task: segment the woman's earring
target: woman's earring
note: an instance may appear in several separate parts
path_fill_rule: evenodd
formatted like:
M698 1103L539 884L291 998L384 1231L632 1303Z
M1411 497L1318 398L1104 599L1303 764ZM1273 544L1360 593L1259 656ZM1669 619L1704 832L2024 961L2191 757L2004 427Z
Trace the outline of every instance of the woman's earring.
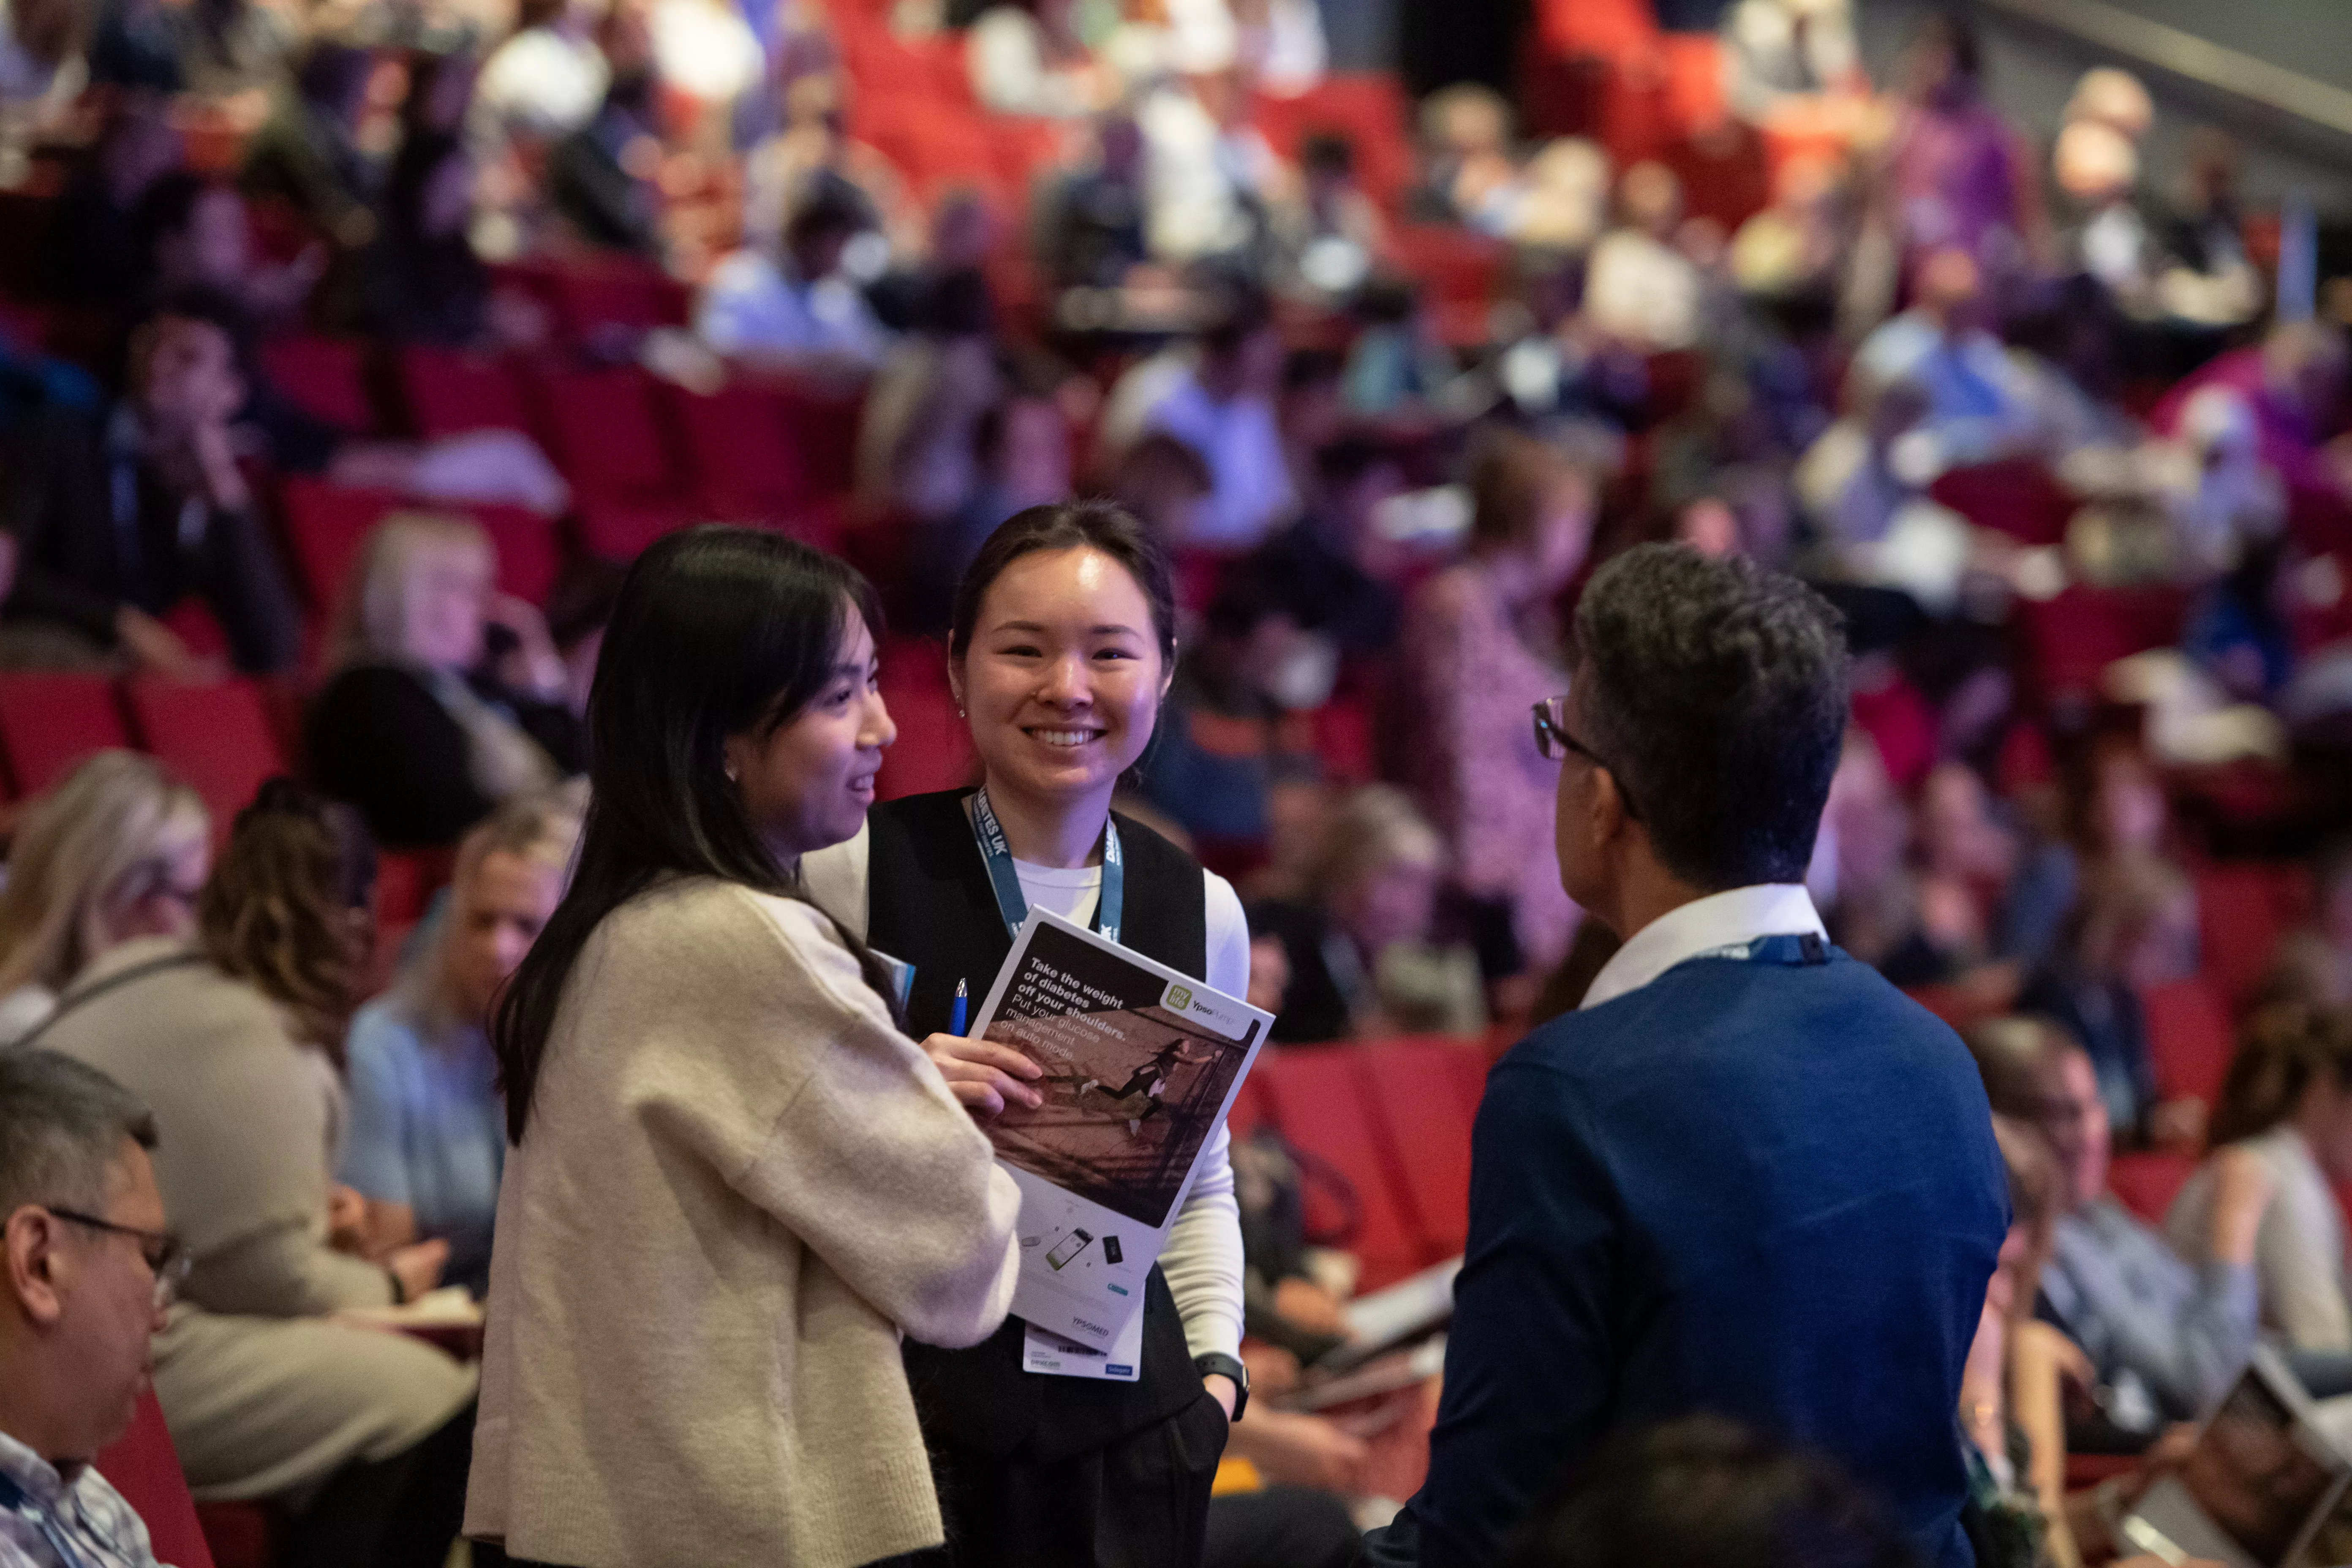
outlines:
M731 784L739 783L737 769L730 765L724 768L725 777Z

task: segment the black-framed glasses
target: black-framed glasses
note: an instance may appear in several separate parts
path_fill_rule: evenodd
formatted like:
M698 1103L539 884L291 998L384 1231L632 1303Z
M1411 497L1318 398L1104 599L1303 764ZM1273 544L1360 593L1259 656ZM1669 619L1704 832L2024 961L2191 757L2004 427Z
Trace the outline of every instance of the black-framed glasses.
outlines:
M53 1217L104 1233L126 1236L137 1242L142 1259L153 1276L155 1302L158 1309L170 1306L189 1272L193 1258L179 1237L164 1233L130 1226L70 1209L51 1205L41 1205Z
M1535 740L1539 753L1548 760L1559 761L1571 754L1610 773L1629 817L1641 818L1621 773L1608 760L1577 739L1567 727L1566 717L1569 697L1562 695L1541 700L1533 705L1532 713Z

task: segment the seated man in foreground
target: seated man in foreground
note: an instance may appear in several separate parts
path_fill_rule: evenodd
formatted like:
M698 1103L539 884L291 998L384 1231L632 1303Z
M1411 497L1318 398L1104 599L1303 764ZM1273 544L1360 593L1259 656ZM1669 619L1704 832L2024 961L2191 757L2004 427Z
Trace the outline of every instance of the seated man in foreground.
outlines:
M2007 1224L2005 1178L1976 1070L1952 1031L1829 942L1801 883L1840 746L1847 702L1846 658L1833 611L1790 579L1669 546L1641 545L1601 568L1580 600L1572 692L1538 709L1545 752L1562 759L1556 838L1566 891L1625 941L1574 1013L1542 1027L1495 1068L1475 1131L1471 1226L1426 1484L1391 1525L1367 1539L1370 1563L1489 1564L1560 1469L1622 1430L1706 1410L1828 1453L1883 1495L1929 1562L1957 1568L1972 1561L1958 1520L1969 1483L1954 1425L1960 1374Z
M138 1516L89 1462L95 1453L126 1431L146 1381L151 1334L160 1329L179 1275L177 1245L163 1230L165 1211L147 1152L157 1140L153 1119L127 1091L93 1068L46 1050L26 1049L0 1054L0 1568L155 1568L148 1535Z

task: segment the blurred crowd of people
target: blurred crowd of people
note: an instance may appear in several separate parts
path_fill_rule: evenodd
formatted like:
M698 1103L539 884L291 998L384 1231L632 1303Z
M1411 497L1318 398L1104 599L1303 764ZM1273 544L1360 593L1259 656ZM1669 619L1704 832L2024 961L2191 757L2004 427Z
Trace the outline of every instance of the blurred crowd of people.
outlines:
M1181 656L1127 809L1234 879L1249 911L1250 992L1286 1044L1509 1030L1574 1007L1612 944L1563 894L1551 855L1555 778L1528 710L1567 688L1569 615L1591 568L1635 542L1667 541L1796 573L1843 612L1856 694L1809 883L1836 942L1965 1025L2001 1125L2019 1227L1985 1313L1986 1396L1969 1407L1991 1494L2028 1501L2049 1561L2100 1560L2119 1543L2062 1481L2069 1446L2145 1449L2220 1393L2263 1334L2293 1345L2315 1392L2352 1391L2337 1182L2352 1176L2352 850L2322 840L2350 819L2352 484L2342 282L2294 299L2227 136L2200 129L2180 168L2143 168L2154 100L2123 71L2085 74L2053 133L2031 134L1992 106L1968 26L1933 17L1886 82L1866 78L1841 0L1738 0L1721 21L1727 112L1770 153L1769 202L1732 222L1694 205L1676 169L1579 136L1524 139L1510 102L1461 85L1418 105L1400 189L1367 178L1372 148L1335 120L1276 150L1260 108L1314 100L1327 51L1307 0L1040 0L989 6L769 0L322 1L11 0L0 45L0 163L25 252L0 260L0 668L269 680L289 700L309 788L276 784L230 825L152 760L102 752L16 812L0 911L0 1031L100 1065L163 1121L153 1176L194 1264L157 1352L157 1386L197 1496L304 1500L281 1562L439 1562L456 1525L472 1376L436 1351L330 1320L482 1277L506 1142L484 1026L491 998L556 905L582 809L583 711L624 564L570 545L543 604L505 592L484 505L572 520L575 483L524 428L389 438L341 430L270 376L268 345L325 334L571 365L626 366L694 390L778 378L860 406L831 540L882 588L896 658L948 632L957 581L1000 523L1076 490L1115 497L1176 557ZM2312 861L2310 915L2260 967L2225 1083L2196 1094L2158 1071L2147 996L2200 973L2200 867L2249 847ZM970 101L1034 133L1018 196L936 177L860 136L858 57L960 37ZM1293 1192L1281 1147L1242 1144L1254 1371L1277 1389L1333 1346L1343 1283L1251 1195ZM304 604L275 497L288 477L404 498L356 551L337 604ZM1324 1417L1256 1410L1234 1442L1267 1479L1362 1500L1367 1445ZM562 331L526 268L629 264L691 293L678 321ZM2173 618L2083 684L2055 679L2051 638L2120 597ZM448 890L395 950L367 923L374 847L429 863ZM2201 1159L2158 1229L2108 1194L2109 1149ZM216 1069L184 1071L186 1028L217 1033Z

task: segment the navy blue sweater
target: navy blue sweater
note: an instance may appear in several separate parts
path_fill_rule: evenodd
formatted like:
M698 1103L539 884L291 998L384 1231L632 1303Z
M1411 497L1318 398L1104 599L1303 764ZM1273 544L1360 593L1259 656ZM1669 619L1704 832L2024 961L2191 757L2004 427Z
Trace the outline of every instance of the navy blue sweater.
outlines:
M1963 1568L1972 1560L1958 1522L1967 1482L1955 1425L1959 1377L2008 1221L2005 1179L1978 1073L1954 1034L1865 966L1837 951L1775 936L1752 944L1749 958L1695 958L1635 991L1538 1029L1495 1067L1475 1128L1470 1231L1425 1485L1392 1526L1368 1538L1368 1563L1444 1568L1489 1563L1567 1464L1614 1432L1706 1409L1832 1454L1890 1503L1933 1563Z

